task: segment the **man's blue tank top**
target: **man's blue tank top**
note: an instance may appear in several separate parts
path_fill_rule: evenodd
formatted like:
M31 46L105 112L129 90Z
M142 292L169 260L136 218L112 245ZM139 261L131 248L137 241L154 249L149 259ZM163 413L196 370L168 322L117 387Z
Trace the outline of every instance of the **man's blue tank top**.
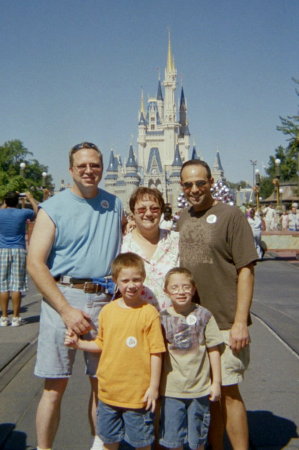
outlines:
M121 240L122 205L119 199L113 195L101 189L95 198L87 199L77 196L68 189L52 197L40 205L54 223L56 228L55 240L47 262L49 268L53 276L66 275L77 278L92 278L105 276L110 274L111 263L119 252Z

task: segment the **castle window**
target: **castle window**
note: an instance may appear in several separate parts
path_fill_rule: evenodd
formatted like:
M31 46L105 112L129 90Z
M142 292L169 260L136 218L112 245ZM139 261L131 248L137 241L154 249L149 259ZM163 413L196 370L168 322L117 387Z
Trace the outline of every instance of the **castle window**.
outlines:
M155 125L151 125L151 130L155 130Z

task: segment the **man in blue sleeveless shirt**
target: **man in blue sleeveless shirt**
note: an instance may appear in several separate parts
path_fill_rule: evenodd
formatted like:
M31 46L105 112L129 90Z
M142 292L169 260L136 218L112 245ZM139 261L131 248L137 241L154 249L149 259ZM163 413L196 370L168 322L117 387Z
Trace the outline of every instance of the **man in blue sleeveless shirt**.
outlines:
M111 300L111 296L99 284L92 282L96 278L105 277L110 274L111 261L118 255L121 238L122 205L118 198L98 187L103 171L103 163L101 151L92 143L84 142L73 147L70 152L70 173L73 179L73 187L63 191L41 204L31 239L28 260L28 270L38 288L43 295L35 375L45 378L44 390L38 407L36 420L38 449L51 449L59 423L60 404L71 373L75 355L75 351L64 346L64 335L67 328L90 339L96 331L98 314L102 306ZM97 397L97 380L95 376L98 361L94 354L86 353L86 373L90 376L91 388L91 397L89 414L92 434L95 435L95 416ZM95 437L92 449L97 449L99 443Z

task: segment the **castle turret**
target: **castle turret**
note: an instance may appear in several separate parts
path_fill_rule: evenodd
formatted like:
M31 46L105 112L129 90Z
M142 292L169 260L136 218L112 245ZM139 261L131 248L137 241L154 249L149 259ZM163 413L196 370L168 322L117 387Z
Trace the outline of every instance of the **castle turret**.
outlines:
M219 180L224 179L224 171L222 165L219 151L216 152L216 156L212 169L212 177L213 177L215 182L217 182Z

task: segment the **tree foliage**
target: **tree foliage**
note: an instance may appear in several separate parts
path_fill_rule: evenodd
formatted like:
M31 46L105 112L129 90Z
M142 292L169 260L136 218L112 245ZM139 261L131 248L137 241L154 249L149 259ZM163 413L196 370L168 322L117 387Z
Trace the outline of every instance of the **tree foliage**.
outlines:
M289 149L292 156L296 156L299 150L299 115L293 115L291 116L287 116L286 118L280 117L281 125L277 126L277 130L282 131L285 135L289 136L289 144L287 148ZM299 80L294 78L293 77L293 81L297 84L299 84ZM299 96L299 90L295 89L297 96Z
M3 199L7 192L12 191L22 192L26 191L30 191L37 200L41 200L43 196L43 187L52 188L52 177L49 175L45 178L41 175L48 170L47 166L41 164L35 159L31 159L32 153L26 149L20 140L13 140L4 143L0 148L0 199ZM26 166L21 174L20 164L23 162Z
M288 144L285 148L282 146L277 147L274 154L269 157L268 167L265 170L268 176L261 179L260 192L262 197L266 198L270 196L274 189L273 179L279 174L281 182L293 181L296 180L298 168L299 140L299 115L290 115L285 118L280 116L281 125L277 126L277 130L288 136ZM299 84L299 80L293 78L293 81L297 84ZM280 161L279 167L275 162L278 158ZM299 96L299 90L295 89L297 96Z

